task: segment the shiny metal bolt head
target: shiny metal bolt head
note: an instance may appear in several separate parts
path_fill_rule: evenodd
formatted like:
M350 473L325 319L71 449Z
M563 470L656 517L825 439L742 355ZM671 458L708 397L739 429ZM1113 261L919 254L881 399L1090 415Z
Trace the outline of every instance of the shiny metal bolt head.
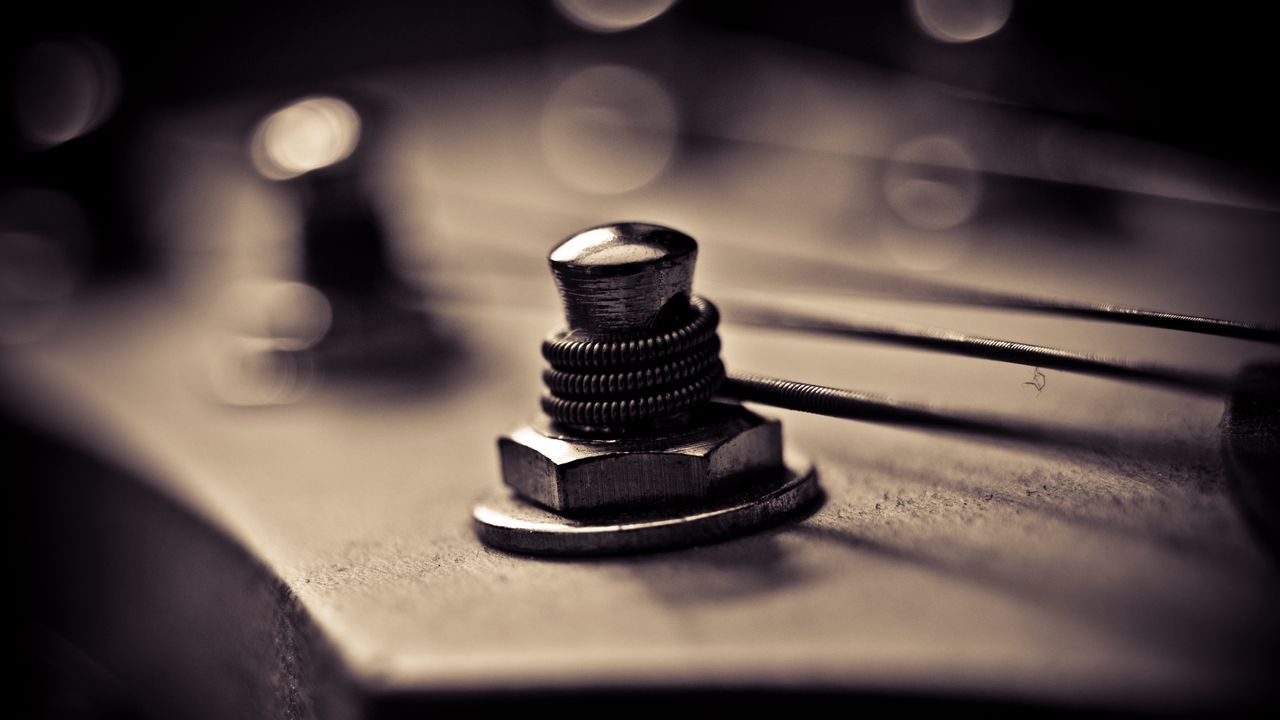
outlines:
M692 280L697 253L697 241L684 233L662 226L640 223L618 223L593 228L577 233L552 250L548 259L562 302L567 323L571 330L590 335L626 335L651 330L668 317L686 310L692 290Z

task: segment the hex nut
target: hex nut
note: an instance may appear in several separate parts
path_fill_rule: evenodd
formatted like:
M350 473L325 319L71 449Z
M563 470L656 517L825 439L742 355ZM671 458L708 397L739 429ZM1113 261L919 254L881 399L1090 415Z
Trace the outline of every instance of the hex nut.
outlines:
M596 438L567 435L547 425L528 425L498 439L503 481L521 496L563 514L589 514L601 511L667 507L693 503L727 494L765 472L783 467L781 424L733 403L712 402L702 409L687 429L648 437Z

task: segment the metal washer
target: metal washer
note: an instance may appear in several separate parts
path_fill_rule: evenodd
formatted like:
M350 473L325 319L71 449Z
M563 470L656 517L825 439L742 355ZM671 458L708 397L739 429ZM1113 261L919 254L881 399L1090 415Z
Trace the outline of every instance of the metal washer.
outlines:
M523 554L558 556L594 556L661 551L703 544L751 533L819 506L822 494L814 466L807 461L795 462L790 459L785 467L740 493L694 506L685 506L664 511L633 512L589 518L571 519L521 499L507 488L502 488L479 502L473 510L473 526L478 537L487 545L496 549Z

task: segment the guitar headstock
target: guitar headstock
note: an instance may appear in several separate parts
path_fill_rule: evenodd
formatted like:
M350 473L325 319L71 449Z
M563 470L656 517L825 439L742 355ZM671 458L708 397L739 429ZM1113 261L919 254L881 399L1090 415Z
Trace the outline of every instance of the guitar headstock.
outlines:
M271 86L152 106L127 147L144 209L133 218L155 264L143 279L26 296L23 319L48 312L3 355L4 410L29 462L21 527L32 543L34 633L52 671L160 716L371 716L573 696L607 701L791 700L803 693L896 704L1124 710L1230 709L1275 700L1268 675L1280 635L1272 610L1280 581L1274 560L1247 524L1227 469L1266 467L1223 454L1224 396L769 325L730 310L751 307L871 326L919 325L1173 368L1186 376L1233 379L1246 364L1276 358L1269 343L1089 320L1008 299L1109 303L1265 325L1277 318L1276 187L1221 157L1182 151L1050 108L1030 107L937 71L959 57L989 69L1018 14L950 17L938 3L917 2L901 17L919 73L716 29L701 11L659 2L633 29L565 0L533 51L515 42L498 55L350 71L338 82ZM720 356L726 368L832 386L924 406L941 416L999 418L1003 435L900 427L748 405L780 426L787 450L816 466L824 500L735 537L677 550L596 558L545 559L486 547L472 528L475 503L504 485L498 437L542 424L543 342L555 330L602 331L562 307L547 262L552 247L583 229L632 218L679 229L698 239L696 292L724 306ZM40 236L14 221L60 214L26 195L0 206L3 238Z

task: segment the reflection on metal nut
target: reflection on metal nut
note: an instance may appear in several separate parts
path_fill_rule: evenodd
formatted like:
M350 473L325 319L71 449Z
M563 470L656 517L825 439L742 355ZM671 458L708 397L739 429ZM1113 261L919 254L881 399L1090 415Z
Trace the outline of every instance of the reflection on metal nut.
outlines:
M730 493L757 475L782 467L781 425L778 421L764 418L736 404L710 403L687 428L665 434L605 439L561 434L552 426L538 427L526 426L498 440L504 482L523 497L564 514L586 514L637 507L674 507Z

